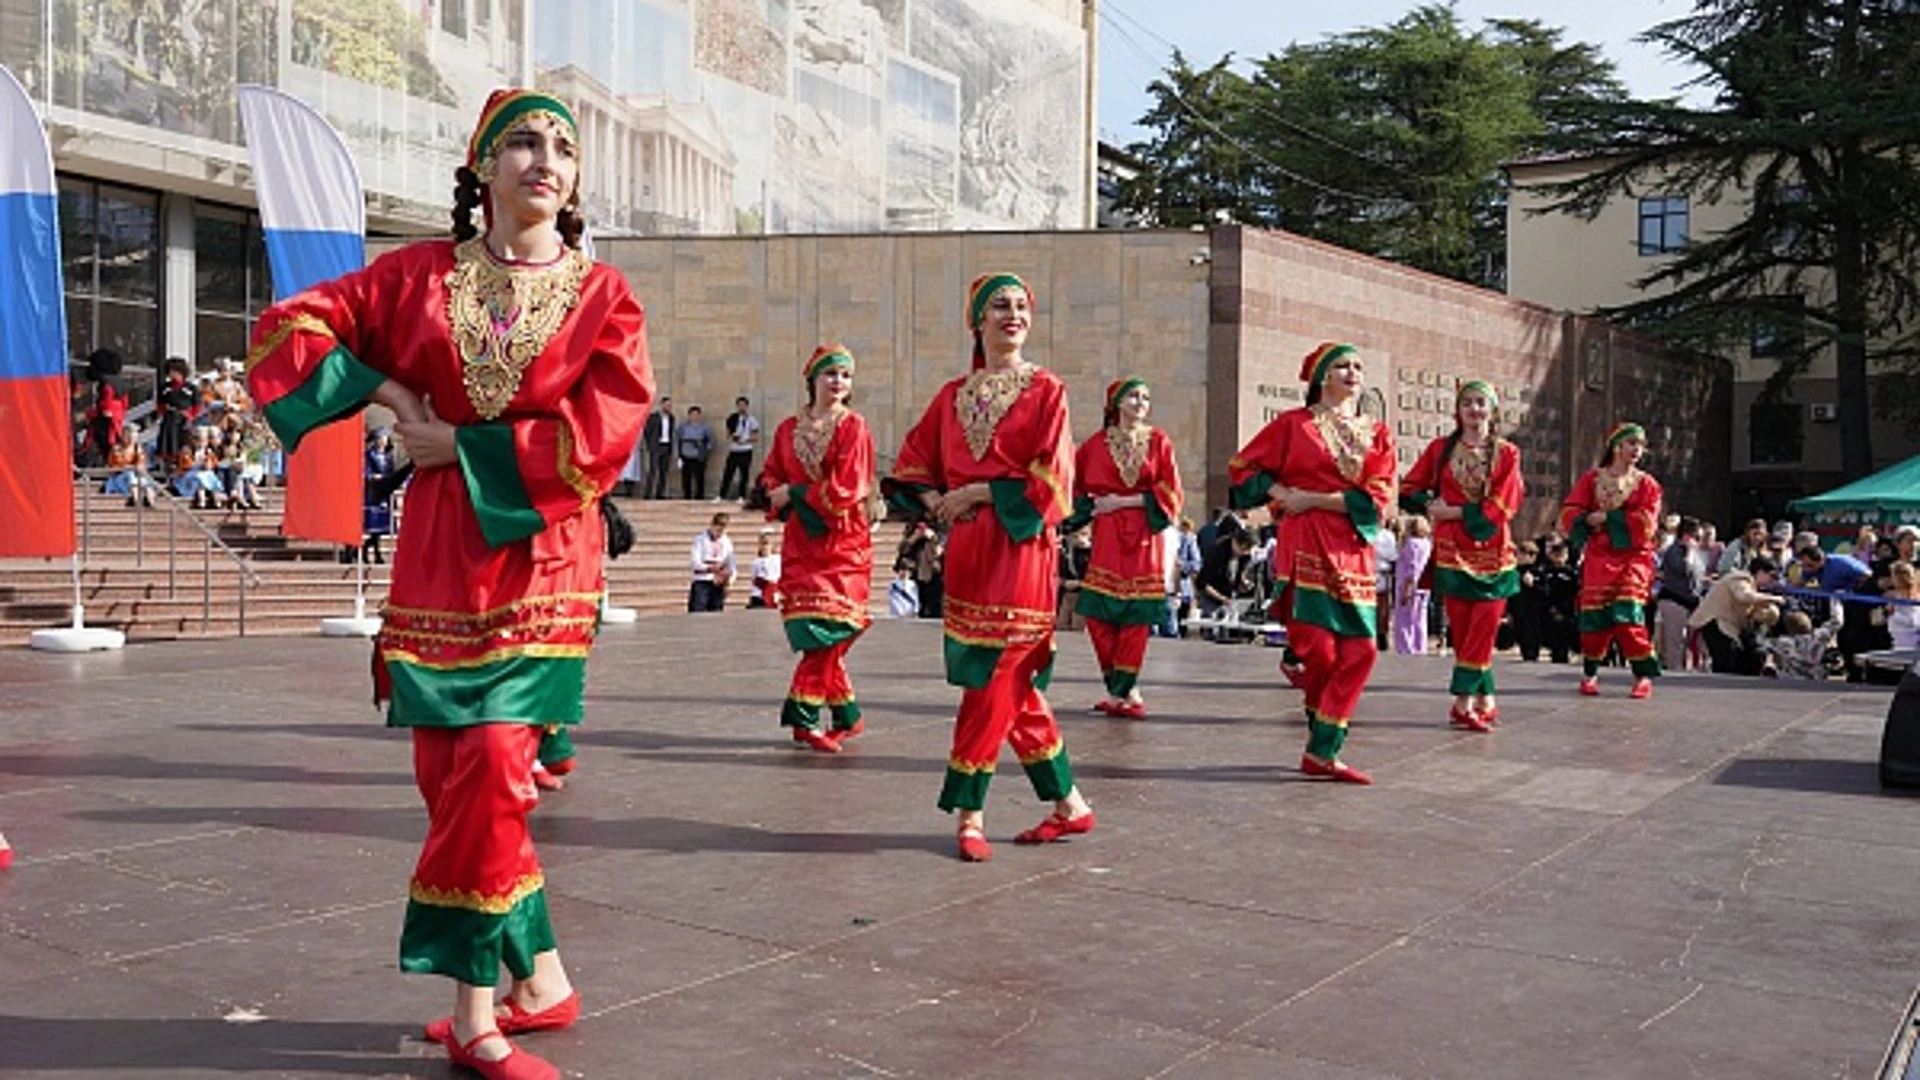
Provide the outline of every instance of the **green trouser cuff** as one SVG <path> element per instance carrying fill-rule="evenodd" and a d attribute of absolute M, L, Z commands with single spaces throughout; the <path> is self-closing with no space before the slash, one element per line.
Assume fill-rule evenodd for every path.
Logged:
<path fill-rule="evenodd" d="M 506 914 L 496 915 L 462 908 L 431 905 L 409 900 L 400 942 L 400 967 L 407 973 L 442 975 L 472 986 L 496 986 L 500 968 L 503 963 L 516 980 L 530 978 L 534 971 L 534 955 L 557 948 L 542 888 L 517 902 Z"/>
<path fill-rule="evenodd" d="M 1583 676 L 1587 678 L 1592 678 L 1597 676 L 1601 664 L 1601 660 L 1583 657 Z"/>
<path fill-rule="evenodd" d="M 1065 748 L 1061 747 L 1052 755 L 1044 759 L 1030 763 L 1023 763 L 1022 767 L 1033 786 L 1036 796 L 1043 801 L 1056 801 L 1065 799 L 1074 786 L 1070 763 Z"/>
<path fill-rule="evenodd" d="M 1306 750 L 1307 755 L 1325 762 L 1336 761 L 1344 743 L 1347 729 L 1343 726 L 1326 722 L 1309 712 L 1309 735 Z"/>
<path fill-rule="evenodd" d="M 1494 679 L 1491 668 L 1483 670 L 1457 665 L 1452 670 L 1450 692 L 1456 696 L 1467 695 L 1490 695 L 1495 693 Z"/>
<path fill-rule="evenodd" d="M 946 677 L 949 684 L 967 689 L 985 689 L 1005 648 L 999 647 L 970 645 L 960 642 L 949 636 L 943 639 L 943 647 Z"/>
<path fill-rule="evenodd" d="M 993 774 L 992 768 L 970 771 L 963 771 L 948 765 L 938 805 L 941 810 L 951 812 L 957 809 L 978 811 L 984 809 L 987 790 Z"/>
<path fill-rule="evenodd" d="M 519 460 L 512 427 L 502 422 L 456 427 L 455 438 L 458 460 L 470 499 L 486 542 L 493 548 L 537 534 L 546 528 L 545 520 L 533 506 L 519 469 Z"/>
<path fill-rule="evenodd" d="M 366 400 L 385 380 L 385 376 L 362 363 L 342 346 L 336 345 L 315 366 L 304 382 L 292 391 L 267 405 L 263 410 L 269 425 L 289 456 L 296 450 L 304 435 L 321 426 L 356 412 L 365 406 Z"/>
<path fill-rule="evenodd" d="M 1034 675 L 1032 684 L 1037 690 L 1043 693 L 1049 689 L 1054 672 L 1058 654 L 1057 645 L 1049 644 L 1050 651 L 1045 665 Z"/>
<path fill-rule="evenodd" d="M 1237 484 L 1230 487 L 1229 494 L 1229 505 L 1235 509 L 1249 509 L 1266 506 L 1269 501 L 1269 493 L 1275 483 L 1274 477 L 1265 471 L 1256 473 Z"/>
<path fill-rule="evenodd" d="M 1630 660 L 1629 667 L 1634 676 L 1646 678 L 1656 678 L 1661 676 L 1662 670 L 1657 655 L 1650 655 L 1645 658 Z"/>
<path fill-rule="evenodd" d="M 1105 686 L 1109 695 L 1117 699 L 1123 699 L 1129 696 L 1138 685 L 1138 672 L 1115 669 L 1104 673 Z"/>
<path fill-rule="evenodd" d="M 821 706 L 800 701 L 789 696 L 784 700 L 781 712 L 780 722 L 782 726 L 817 731 L 820 724 Z"/>
<path fill-rule="evenodd" d="M 1016 543 L 1030 540 L 1040 535 L 1046 525 L 1041 512 L 1027 495 L 1027 481 L 1019 479 L 996 479 L 988 482 L 996 518 L 1010 539 Z"/>
<path fill-rule="evenodd" d="M 861 720 L 862 711 L 856 699 L 850 697 L 845 702 L 829 704 L 832 721 L 832 726 L 837 730 L 850 730 Z"/>
<path fill-rule="evenodd" d="M 563 726 L 549 730 L 543 733 L 539 746 L 537 756 L 540 763 L 548 766 L 574 758 L 577 752 L 569 733 L 569 728 Z"/>

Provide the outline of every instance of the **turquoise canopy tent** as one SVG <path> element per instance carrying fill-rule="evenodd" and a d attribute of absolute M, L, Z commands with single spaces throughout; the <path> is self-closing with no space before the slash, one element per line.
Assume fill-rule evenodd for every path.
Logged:
<path fill-rule="evenodd" d="M 1849 541 L 1858 525 L 1893 526 L 1920 523 L 1920 456 L 1915 456 L 1869 476 L 1824 493 L 1795 500 L 1788 505 L 1793 512 L 1811 516 L 1824 545 L 1839 537 Z"/>

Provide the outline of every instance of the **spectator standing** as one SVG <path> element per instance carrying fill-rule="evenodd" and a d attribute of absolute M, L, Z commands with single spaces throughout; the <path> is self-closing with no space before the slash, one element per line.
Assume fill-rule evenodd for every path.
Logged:
<path fill-rule="evenodd" d="M 715 513 L 708 527 L 695 536 L 691 551 L 692 582 L 689 593 L 688 608 L 689 613 L 724 611 L 726 591 L 737 570 L 732 540 L 725 534 L 731 519 L 727 513 Z"/>
<path fill-rule="evenodd" d="M 1867 564 L 1849 555 L 1826 553 L 1816 542 L 1799 547 L 1796 556 L 1805 586 L 1829 593 L 1843 592 L 1877 594 L 1878 590 L 1871 571 Z M 1872 602 L 1841 601 L 1842 620 L 1837 643 L 1845 659 L 1848 682 L 1864 682 L 1864 671 L 1856 661 L 1858 654 L 1884 647 L 1889 640 L 1884 626 L 1875 625 L 1873 615 L 1880 606 Z"/>
<path fill-rule="evenodd" d="M 1768 525 L 1764 519 L 1756 518 L 1747 522 L 1740 536 L 1725 546 L 1724 550 L 1713 563 L 1713 573 L 1717 576 L 1723 576 L 1734 571 L 1747 569 L 1748 562 L 1756 556 L 1766 554 L 1769 537 Z"/>
<path fill-rule="evenodd" d="M 676 439 L 681 469 L 681 494 L 683 499 L 698 500 L 705 498 L 706 462 L 712 451 L 714 442 L 711 430 L 704 421 L 701 408 L 693 405 L 687 411 L 686 421 L 681 425 Z"/>
<path fill-rule="evenodd" d="M 393 532 L 391 497 L 386 483 L 398 469 L 389 429 L 380 426 L 369 433 L 363 472 L 363 529 L 362 558 L 369 558 L 378 563 L 385 563 L 381 540 Z"/>
<path fill-rule="evenodd" d="M 1572 563 L 1570 547 L 1564 538 L 1555 535 L 1547 540 L 1546 559 L 1538 571 L 1546 603 L 1545 642 L 1554 664 L 1566 664 L 1579 645 L 1578 622 L 1578 596 L 1580 588 L 1580 570 Z"/>
<path fill-rule="evenodd" d="M 1759 632 L 1779 619 L 1781 598 L 1762 592 L 1776 583 L 1778 568 L 1765 555 L 1754 555 L 1743 569 L 1730 570 L 1714 583 L 1689 618 L 1686 625 L 1700 634 L 1711 658 L 1711 670 L 1718 674 L 1757 675 L 1761 669 L 1765 655 L 1758 641 Z"/>
<path fill-rule="evenodd" d="M 1395 652 L 1404 655 L 1424 655 L 1428 649 L 1428 621 L 1431 592 L 1422 582 L 1432 553 L 1431 524 L 1425 516 L 1413 516 L 1407 521 L 1405 538 L 1399 547 L 1393 595 L 1395 599 L 1392 624 L 1392 646 Z"/>
<path fill-rule="evenodd" d="M 747 498 L 753 456 L 760 432 L 759 422 L 751 415 L 749 399 L 743 396 L 736 399 L 736 410 L 726 418 L 725 425 L 729 440 L 729 450 L 718 492 L 720 499 L 728 498 L 736 472 L 738 476 L 738 499 Z"/>
<path fill-rule="evenodd" d="M 1178 546 L 1174 558 L 1178 579 L 1178 619 L 1181 623 L 1192 614 L 1194 602 L 1194 584 L 1203 562 L 1203 549 L 1198 537 L 1193 519 L 1184 515 L 1180 520 L 1178 536 Z M 1170 636 L 1179 637 L 1182 633 L 1177 622 Z"/>
<path fill-rule="evenodd" d="M 1892 599 L 1905 600 L 1911 603 L 1890 605 L 1887 616 L 1887 627 L 1894 648 L 1906 650 L 1920 649 L 1920 576 L 1911 562 L 1901 560 L 1893 563 L 1889 569 L 1889 586 L 1886 594 Z"/>
<path fill-rule="evenodd" d="M 196 407 L 197 397 L 187 381 L 188 365 L 182 357 L 170 357 L 165 361 L 163 382 L 156 394 L 156 411 L 159 416 L 155 455 L 161 465 L 170 472 L 177 470 L 189 456 L 191 450 L 189 430 Z"/>
<path fill-rule="evenodd" d="M 1699 556 L 1700 522 L 1692 517 L 1682 517 L 1676 528 L 1674 538 L 1660 557 L 1658 585 L 1657 648 L 1658 659 L 1663 670 L 1678 671 L 1685 669 L 1688 622 L 1705 591 Z"/>
<path fill-rule="evenodd" d="M 658 407 L 647 417 L 640 445 L 641 452 L 645 454 L 646 470 L 642 487 L 644 497 L 651 499 L 667 499 L 668 480 L 675 456 L 675 439 L 679 426 L 672 408 L 672 398 L 663 396 Z"/>
<path fill-rule="evenodd" d="M 919 525 L 925 541 L 917 546 L 914 567 L 914 578 L 919 602 L 918 614 L 924 618 L 944 618 L 944 577 L 945 535 L 923 520 Z"/>

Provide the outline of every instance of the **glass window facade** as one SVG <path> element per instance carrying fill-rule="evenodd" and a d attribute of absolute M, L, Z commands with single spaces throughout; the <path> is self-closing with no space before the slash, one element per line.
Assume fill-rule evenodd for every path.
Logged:
<path fill-rule="evenodd" d="M 1684 196 L 1662 196 L 1639 199 L 1638 253 L 1644 257 L 1678 251 L 1686 245 L 1689 231 L 1689 199 Z"/>
<path fill-rule="evenodd" d="M 70 355 L 76 362 L 100 347 L 117 350 L 129 365 L 156 366 L 160 349 L 161 246 L 159 200 L 157 194 L 76 178 L 59 178 L 59 214 Z"/>
<path fill-rule="evenodd" d="M 196 207 L 194 240 L 195 256 L 195 349 L 201 369 L 217 358 L 241 359 L 246 354 L 254 318 L 271 302 L 272 293 L 259 218 L 256 213 L 205 204 Z"/>

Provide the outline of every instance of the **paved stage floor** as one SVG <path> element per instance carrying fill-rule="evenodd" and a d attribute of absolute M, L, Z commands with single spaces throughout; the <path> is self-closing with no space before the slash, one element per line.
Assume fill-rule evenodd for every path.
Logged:
<path fill-rule="evenodd" d="M 573 1077 L 1527 1078 L 1865 1077 L 1877 1066 L 1920 972 L 1920 803 L 1879 793 L 1874 765 L 1888 691 L 1689 676 L 1665 679 L 1652 703 L 1629 702 L 1624 672 L 1609 672 L 1605 698 L 1578 698 L 1573 669 L 1502 662 L 1504 726 L 1488 737 L 1446 728 L 1445 659 L 1383 657 L 1346 755 L 1378 779 L 1366 790 L 1305 781 L 1294 772 L 1305 731 L 1268 647 L 1154 642 L 1144 676 L 1153 718 L 1131 723 L 1086 715 L 1099 681 L 1085 638 L 1065 634 L 1052 697 L 1100 825 L 1093 835 L 1035 850 L 1009 841 L 1043 814 L 1009 753 L 990 798 L 991 864 L 959 864 L 937 797 L 956 693 L 937 679 L 938 627 L 881 621 L 851 656 L 870 731 L 839 758 L 796 751 L 774 725 L 790 662 L 774 617 L 742 612 L 610 627 L 593 659 L 579 774 L 535 814 L 555 925 L 588 1014 L 574 1031 L 527 1040 Z M 20 858 L 0 879 L 0 1076 L 59 1078 L 456 1076 L 417 1025 L 449 1009 L 447 983 L 397 973 L 394 956 L 406 882 L 424 827 L 405 735 L 383 729 L 368 703 L 366 645 L 310 638 L 153 645 L 83 659 L 0 651 L 0 824 Z"/>

